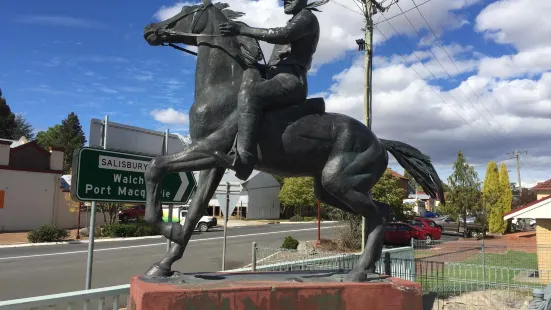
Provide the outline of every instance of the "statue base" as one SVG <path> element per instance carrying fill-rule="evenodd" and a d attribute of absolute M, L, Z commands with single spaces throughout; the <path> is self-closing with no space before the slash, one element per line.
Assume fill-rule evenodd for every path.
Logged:
<path fill-rule="evenodd" d="M 170 310 L 174 309 L 191 310 L 209 309 L 232 310 L 250 309 L 261 310 L 324 310 L 380 309 L 405 310 L 422 310 L 422 292 L 420 284 L 402 279 L 381 276 L 373 277 L 367 283 L 341 282 L 346 273 L 332 272 L 313 272 L 265 272 L 243 273 L 205 273 L 178 275 L 168 278 L 151 279 L 142 277 L 132 277 L 128 310 Z"/>

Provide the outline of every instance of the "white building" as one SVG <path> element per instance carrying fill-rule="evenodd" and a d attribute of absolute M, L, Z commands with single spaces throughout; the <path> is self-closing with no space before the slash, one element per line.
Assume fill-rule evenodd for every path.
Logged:
<path fill-rule="evenodd" d="M 35 141 L 29 142 L 24 137 L 19 140 L 12 140 L 0 139 L 0 231 L 25 231 L 35 229 L 44 224 L 50 224 L 65 228 L 75 228 L 78 220 L 78 212 L 71 212 L 60 186 L 64 157 L 63 150 L 52 148 L 47 150 L 37 145 Z"/>
<path fill-rule="evenodd" d="M 226 182 L 233 184 L 240 184 L 239 189 L 231 189 L 236 192 L 240 190 L 241 196 L 232 215 L 238 218 L 244 218 L 253 220 L 266 219 L 280 219 L 280 207 L 279 194 L 281 187 L 278 181 L 270 174 L 255 170 L 246 181 L 242 181 L 235 177 L 235 171 L 227 170 L 218 188 L 217 192 L 224 192 L 226 187 Z M 209 203 L 209 213 L 216 216 L 220 216 L 223 212 L 223 208 L 220 208 L 220 202 L 214 196 Z M 197 181 L 199 181 L 199 172 L 195 172 L 194 174 Z M 225 207 L 225 202 L 222 202 L 222 206 Z"/>

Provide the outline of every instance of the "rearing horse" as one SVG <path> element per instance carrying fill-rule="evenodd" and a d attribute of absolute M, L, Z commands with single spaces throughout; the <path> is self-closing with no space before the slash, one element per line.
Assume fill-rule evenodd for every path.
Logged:
<path fill-rule="evenodd" d="M 228 152 L 232 148 L 237 132 L 237 99 L 245 69 L 262 53 L 257 41 L 246 37 L 221 37 L 218 31 L 218 25 L 243 14 L 229 10 L 227 4 L 219 3 L 213 4 L 208 0 L 203 0 L 203 4 L 183 7 L 181 12 L 167 20 L 144 27 L 144 38 L 152 46 L 180 43 L 198 47 L 195 81 L 195 100 L 189 112 L 192 144 L 180 153 L 153 158 L 145 174 L 146 182 L 146 221 L 159 229 L 161 234 L 175 243 L 162 260 L 154 264 L 144 275 L 151 277 L 172 276 L 171 265 L 181 258 L 198 221 L 205 211 L 226 170 L 217 164 L 212 154 L 216 151 Z M 364 281 L 368 273 L 374 273 L 376 262 L 381 256 L 390 206 L 372 200 L 371 190 L 386 170 L 388 163 L 388 152 L 414 177 L 428 194 L 443 201 L 443 189 L 442 184 L 428 157 L 413 147 L 401 142 L 378 139 L 371 130 L 362 123 L 346 115 L 325 112 L 323 98 L 313 98 L 287 108 L 265 111 L 259 135 L 259 159 L 255 169 L 278 175 L 291 176 L 312 176 L 315 181 L 315 193 L 318 199 L 327 204 L 348 212 L 361 215 L 366 219 L 366 247 L 355 267 L 346 277 L 346 281 Z M 160 183 L 167 173 L 201 171 L 197 189 L 190 206 L 185 224 L 163 222 L 160 198 Z"/>

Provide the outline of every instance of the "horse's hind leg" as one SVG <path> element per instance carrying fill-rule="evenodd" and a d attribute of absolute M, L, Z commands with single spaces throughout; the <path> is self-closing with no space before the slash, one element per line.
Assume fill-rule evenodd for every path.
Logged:
<path fill-rule="evenodd" d="M 350 153 L 344 152 L 335 155 L 327 164 L 322 173 L 321 184 L 325 190 L 348 207 L 352 211 L 366 218 L 366 234 L 367 238 L 364 252 L 361 255 L 354 269 L 347 275 L 346 280 L 356 282 L 364 281 L 367 275 L 375 272 L 375 264 L 380 257 L 383 245 L 388 214 L 388 210 L 384 204 L 376 203 L 372 200 L 370 190 L 381 177 L 387 166 L 387 157 L 379 150 L 368 149 L 368 150 L 351 157 Z"/>
<path fill-rule="evenodd" d="M 162 260 L 154 264 L 146 271 L 145 276 L 150 277 L 166 277 L 172 274 L 171 268 L 173 263 L 181 258 L 196 226 L 198 222 L 205 212 L 211 198 L 214 194 L 225 172 L 225 168 L 213 168 L 213 169 L 201 171 L 197 190 L 188 210 L 188 214 L 182 230 L 182 234 L 177 238 L 178 242 L 173 244 Z"/>

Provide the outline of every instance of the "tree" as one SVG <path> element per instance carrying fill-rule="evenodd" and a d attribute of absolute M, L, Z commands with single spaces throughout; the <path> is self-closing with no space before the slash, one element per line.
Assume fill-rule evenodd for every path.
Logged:
<path fill-rule="evenodd" d="M 417 182 L 408 172 L 404 170 L 404 177 L 408 178 L 408 183 L 409 187 L 416 192 L 420 187 L 420 186 Z"/>
<path fill-rule="evenodd" d="M 487 166 L 486 173 L 482 190 L 482 204 L 483 212 L 488 215 L 489 232 L 495 233 L 500 232 L 503 220 L 502 209 L 500 203 L 502 192 L 500 184 L 498 168 L 496 162 L 490 161 Z"/>
<path fill-rule="evenodd" d="M 30 140 L 34 140 L 34 129 L 32 125 L 26 120 L 22 114 L 19 113 L 15 115 L 15 122 L 16 126 L 14 132 L 14 139 L 18 139 L 22 137 L 23 136 Z"/>
<path fill-rule="evenodd" d="M 58 124 L 51 127 L 49 127 L 46 131 L 42 131 L 38 132 L 35 139 L 38 145 L 42 146 L 44 148 L 52 147 L 63 148 L 64 143 L 61 138 L 62 134 L 61 135 L 62 129 L 62 125 Z"/>
<path fill-rule="evenodd" d="M 72 156 L 74 151 L 84 146 L 86 139 L 77 115 L 73 111 L 63 120 L 61 125 L 56 125 L 52 127 L 49 127 L 47 131 L 42 131 L 37 134 L 36 140 L 38 144 L 45 148 L 50 147 L 56 147 L 63 148 L 65 154 L 64 169 L 63 167 L 64 173 L 69 173 L 72 163 Z"/>
<path fill-rule="evenodd" d="M 453 166 L 453 173 L 448 178 L 448 182 L 449 190 L 446 197 L 446 205 L 442 208 L 444 212 L 457 216 L 457 218 L 463 217 L 463 222 L 466 227 L 467 212 L 472 212 L 476 210 L 480 194 L 480 184 L 477 173 L 473 167 L 467 163 L 466 159 L 460 150 Z M 460 222 L 458 219 L 457 231 L 459 232 Z"/>
<path fill-rule="evenodd" d="M 309 206 L 313 207 L 317 205 L 317 200 L 314 193 L 314 182 L 312 177 L 294 177 L 290 178 L 286 178 L 283 186 L 281 190 L 279 195 L 280 201 L 283 206 L 283 211 L 288 207 L 295 207 L 295 214 L 301 214 L 300 210 L 304 206 Z"/>
<path fill-rule="evenodd" d="M 387 170 L 373 188 L 372 193 L 373 199 L 388 204 L 391 208 L 389 218 L 394 221 L 401 221 L 411 218 L 413 210 L 403 203 L 403 199 L 405 190 L 400 185 L 400 180 L 391 174 Z"/>
<path fill-rule="evenodd" d="M 7 139 L 14 139 L 14 135 L 16 127 L 15 116 L 6 101 L 2 96 L 1 89 L 0 91 L 0 138 Z"/>
<path fill-rule="evenodd" d="M 505 233 L 510 225 L 509 224 L 510 221 L 503 221 L 503 217 L 507 212 L 511 211 L 512 206 L 512 202 L 513 192 L 512 192 L 507 169 L 505 163 L 502 163 L 499 172 L 499 179 L 501 191 L 502 192 L 501 197 L 500 206 L 501 204 L 501 226 L 499 231 L 502 233 Z"/>
<path fill-rule="evenodd" d="M 523 206 L 529 203 L 533 202 L 537 200 L 537 195 L 533 190 L 525 188 L 521 188 L 523 189 L 519 191 L 521 194 L 513 198 L 512 208 L 513 210 Z M 513 183 L 515 187 L 518 192 L 518 187 L 516 187 L 516 183 Z"/>

